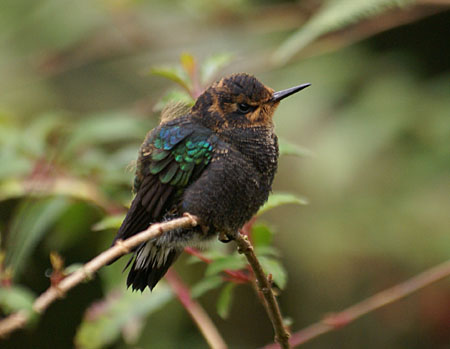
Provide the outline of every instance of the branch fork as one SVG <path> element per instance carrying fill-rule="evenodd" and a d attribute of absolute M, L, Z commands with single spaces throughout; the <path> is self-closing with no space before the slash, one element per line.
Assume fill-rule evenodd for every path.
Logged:
<path fill-rule="evenodd" d="M 187 213 L 183 217 L 161 223 L 152 224 L 148 229 L 125 240 L 119 240 L 111 247 L 94 258 L 79 269 L 61 280 L 56 285 L 52 285 L 36 299 L 33 305 L 33 312 L 42 313 L 56 300 L 65 296 L 68 291 L 83 281 L 92 279 L 96 271 L 110 262 L 129 252 L 142 243 L 159 236 L 168 231 L 178 228 L 184 228 L 193 227 L 199 224 L 198 218 Z M 235 239 L 239 253 L 245 254 L 258 282 L 259 288 L 265 299 L 266 309 L 274 327 L 276 340 L 284 348 L 289 348 L 289 334 L 284 326 L 279 308 L 271 288 L 270 278 L 266 277 L 260 264 L 247 237 L 239 233 Z M 26 326 L 32 314 L 24 311 L 20 311 L 0 320 L 0 338 L 6 337 L 10 333 Z M 209 324 L 208 333 L 213 333 L 211 323 L 205 320 L 205 312 L 202 316 L 202 311 L 191 301 L 190 306 L 197 310 L 193 314 L 201 314 L 201 321 L 197 321 L 202 333 L 206 331 L 202 324 Z M 221 349 L 226 346 L 219 336 L 217 334 L 207 341 L 211 343 L 220 343 L 213 346 Z M 169 279 L 178 285 L 178 291 L 183 289 L 174 277 L 169 274 Z"/>

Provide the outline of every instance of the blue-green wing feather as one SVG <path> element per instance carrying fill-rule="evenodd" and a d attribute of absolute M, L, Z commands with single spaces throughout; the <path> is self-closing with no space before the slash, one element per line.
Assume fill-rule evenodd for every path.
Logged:
<path fill-rule="evenodd" d="M 155 131 L 143 148 L 142 155 L 148 159 L 141 159 L 140 173 L 136 175 L 140 177 L 150 174 L 158 177 L 159 181 L 163 184 L 167 184 L 178 187 L 185 187 L 192 179 L 193 174 L 201 172 L 208 164 L 212 156 L 214 137 L 210 131 L 205 129 L 198 132 L 191 127 L 167 126 Z"/>
<path fill-rule="evenodd" d="M 193 182 L 208 165 L 212 157 L 217 137 L 211 130 L 190 124 L 180 125 L 169 123 L 152 130 L 148 135 L 141 148 L 137 166 L 136 176 L 133 188 L 136 194 L 131 207 L 116 237 L 123 239 L 133 235 L 143 230 L 152 222 L 161 219 L 167 210 L 171 209 L 176 202 L 177 198 L 189 184 Z"/>

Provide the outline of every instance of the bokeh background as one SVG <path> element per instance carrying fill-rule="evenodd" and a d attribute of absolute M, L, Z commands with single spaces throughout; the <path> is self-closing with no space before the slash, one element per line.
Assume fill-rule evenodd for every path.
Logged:
<path fill-rule="evenodd" d="M 361 1 L 191 0 L 185 1 L 133 0 L 1 0 L 0 5 L 0 222 L 2 259 L 0 300 L 1 314 L 24 306 L 48 287 L 51 270 L 49 252 L 57 252 L 68 266 L 84 263 L 108 247 L 115 232 L 112 221 L 128 206 L 133 173 L 127 169 L 147 131 L 158 123 L 158 105 L 175 83 L 149 73 L 153 66 L 178 65 L 181 53 L 192 53 L 199 67 L 206 62 L 228 62 L 214 77 L 241 71 L 250 72 L 276 90 L 311 81 L 312 87 L 282 103 L 275 116 L 277 135 L 297 147 L 302 157 L 283 155 L 273 189 L 307 197 L 308 206 L 285 205 L 272 210 L 258 218 L 276 232 L 274 242 L 289 279 L 279 299 L 284 314 L 290 318 L 294 331 L 410 277 L 449 258 L 450 80 L 450 13 L 447 1 Z M 207 348 L 198 330 L 164 282 L 153 293 L 133 294 L 125 290 L 124 260 L 104 269 L 92 281 L 79 285 L 32 324 L 1 342 L 1 348 Z M 447 348 L 450 343 L 450 285 L 447 279 L 399 302 L 368 315 L 346 327 L 303 345 L 307 348 Z M 198 298 L 232 348 L 253 348 L 272 342 L 272 328 L 250 286 L 236 286 L 228 318 L 223 320 L 215 311 L 219 288 Z M 190 264 L 184 257 L 174 267 L 187 284 L 193 285 L 204 276 L 205 264 Z"/>

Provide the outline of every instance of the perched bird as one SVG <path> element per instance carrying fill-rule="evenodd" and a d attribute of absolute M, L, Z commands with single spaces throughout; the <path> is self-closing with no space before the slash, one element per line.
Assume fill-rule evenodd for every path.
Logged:
<path fill-rule="evenodd" d="M 159 125 L 148 133 L 139 151 L 134 187 L 135 196 L 130 208 L 114 240 L 125 239 L 145 229 L 152 223 L 169 220 L 187 213 L 199 217 L 200 225 L 194 228 L 173 230 L 140 245 L 134 252 L 127 266 L 131 265 L 126 284 L 135 290 L 153 289 L 186 246 L 198 246 L 218 235 L 223 242 L 231 240 L 242 226 L 253 216 L 268 197 L 277 167 L 278 145 L 272 120 L 273 113 L 281 100 L 309 86 L 305 84 L 277 92 L 267 87 L 251 75 L 241 73 L 232 75 L 214 83 L 200 95 L 192 108 L 179 117 L 164 117 Z"/>

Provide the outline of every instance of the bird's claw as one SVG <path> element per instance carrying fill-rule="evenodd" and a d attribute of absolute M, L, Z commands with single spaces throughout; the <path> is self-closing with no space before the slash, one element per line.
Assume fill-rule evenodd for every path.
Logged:
<path fill-rule="evenodd" d="M 228 243 L 235 239 L 237 235 L 236 233 L 222 232 L 220 232 L 219 235 L 218 239 L 223 243 Z"/>
<path fill-rule="evenodd" d="M 193 227 L 198 226 L 196 227 L 200 227 L 202 235 L 203 234 L 206 238 L 208 235 L 209 231 L 209 227 L 206 225 L 202 224 L 202 223 L 197 216 L 191 215 L 190 213 L 186 212 L 184 214 L 183 212 L 183 217 L 187 217 L 191 219 L 191 221 L 195 223 L 195 225 L 193 225 Z"/>
<path fill-rule="evenodd" d="M 198 224 L 198 220 L 197 217 L 194 216 L 187 212 L 184 212 L 183 215 L 183 217 L 187 217 L 188 218 L 196 225 Z"/>

